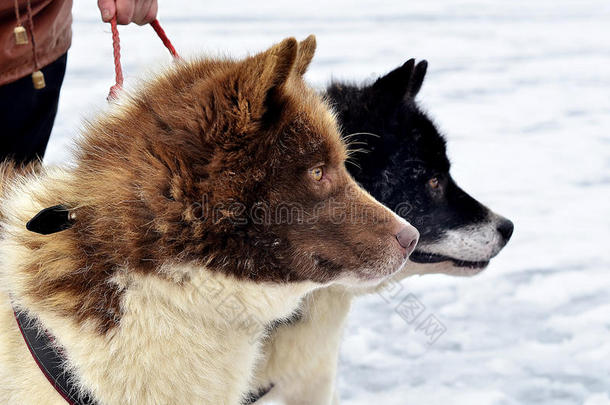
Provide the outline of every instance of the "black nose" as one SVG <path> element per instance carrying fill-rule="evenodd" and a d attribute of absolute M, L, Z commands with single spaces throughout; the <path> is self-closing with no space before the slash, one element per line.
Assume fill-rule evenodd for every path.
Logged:
<path fill-rule="evenodd" d="M 508 241 L 509 241 L 513 233 L 514 227 L 513 222 L 507 219 L 503 219 L 499 224 L 497 227 L 498 232 L 499 232 L 503 239 L 505 245 Z"/>

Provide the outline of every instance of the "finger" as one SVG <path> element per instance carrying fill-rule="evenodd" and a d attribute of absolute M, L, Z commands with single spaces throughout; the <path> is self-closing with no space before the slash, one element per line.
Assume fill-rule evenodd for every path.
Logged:
<path fill-rule="evenodd" d="M 157 10 L 157 2 L 153 0 L 140 0 L 136 6 L 134 14 L 133 22 L 137 24 L 142 25 L 149 23 L 156 18 Z"/>
<path fill-rule="evenodd" d="M 157 0 L 153 0 L 150 8 L 149 9 L 148 13 L 145 18 L 148 23 L 149 23 L 157 19 L 158 9 L 158 4 Z"/>
<path fill-rule="evenodd" d="M 123 25 L 127 25 L 133 21 L 134 9 L 135 7 L 134 0 L 116 0 L 116 7 L 117 23 Z"/>
<path fill-rule="evenodd" d="M 98 0 L 98 7 L 101 13 L 102 20 L 105 22 L 109 22 L 115 14 L 116 12 L 115 0 Z"/>

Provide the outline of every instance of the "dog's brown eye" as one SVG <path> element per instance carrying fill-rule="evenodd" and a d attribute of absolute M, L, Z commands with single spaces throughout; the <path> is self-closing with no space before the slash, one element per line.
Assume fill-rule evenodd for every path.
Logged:
<path fill-rule="evenodd" d="M 432 189 L 437 189 L 439 186 L 439 181 L 437 177 L 432 177 L 434 178 L 429 179 L 428 184 Z"/>
<path fill-rule="evenodd" d="M 318 166 L 311 169 L 309 169 L 309 174 L 313 180 L 318 181 L 320 181 L 323 177 L 324 173 L 323 166 Z"/>

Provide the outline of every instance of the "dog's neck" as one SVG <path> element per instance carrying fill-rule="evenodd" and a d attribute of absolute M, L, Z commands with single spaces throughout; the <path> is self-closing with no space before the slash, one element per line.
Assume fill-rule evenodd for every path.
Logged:
<path fill-rule="evenodd" d="M 128 268 L 116 269 L 109 280 L 94 279 L 95 274 L 88 275 L 86 267 L 75 267 L 73 247 L 66 232 L 45 236 L 32 233 L 25 230 L 25 222 L 49 203 L 39 197 L 48 194 L 57 195 L 53 190 L 62 190 L 70 174 L 61 170 L 15 184 L 8 198 L 2 202 L 2 219 L 3 237 L 0 241 L 0 289 L 11 297 L 14 305 L 38 320 L 62 347 L 67 361 L 66 367 L 74 373 L 75 379 L 101 403 L 110 404 L 196 403 L 201 404 L 239 403 L 241 395 L 245 394 L 267 325 L 278 318 L 289 317 L 298 306 L 302 297 L 317 286 L 312 283 L 258 283 L 247 280 L 237 280 L 220 272 L 209 270 L 202 266 L 167 264 L 146 272 Z M 92 298 L 96 301 L 88 307 L 102 312 L 110 307 L 101 300 L 117 298 L 120 315 L 113 328 L 100 329 L 97 316 L 79 318 L 79 308 Z M 66 286 L 68 277 L 78 276 L 82 271 L 84 284 L 72 296 Z M 57 285 L 48 295 L 40 292 Z M 31 361 L 32 373 L 40 373 Z"/>
<path fill-rule="evenodd" d="M 299 304 L 301 297 L 314 286 L 309 283 L 288 285 L 262 284 L 232 280 L 218 273 L 184 267 L 164 270 L 192 274 L 189 280 L 178 283 L 152 275 L 140 275 L 126 272 L 115 281 L 127 288 L 122 303 L 124 312 L 119 325 L 106 335 L 100 335 L 95 328 L 79 325 L 69 319 L 42 309 L 33 313 L 63 347 L 68 366 L 85 389 L 91 390 L 100 403 L 115 404 L 135 403 L 142 404 L 183 402 L 204 404 L 239 403 L 249 384 L 253 367 L 260 350 L 260 343 L 269 322 L 289 315 Z"/>

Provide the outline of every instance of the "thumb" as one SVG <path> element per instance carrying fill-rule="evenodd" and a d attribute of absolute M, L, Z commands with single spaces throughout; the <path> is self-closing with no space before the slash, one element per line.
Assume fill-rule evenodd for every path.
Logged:
<path fill-rule="evenodd" d="M 101 17 L 104 22 L 109 22 L 113 17 L 116 13 L 116 7 L 115 0 L 98 0 L 98 7 L 101 13 Z"/>

